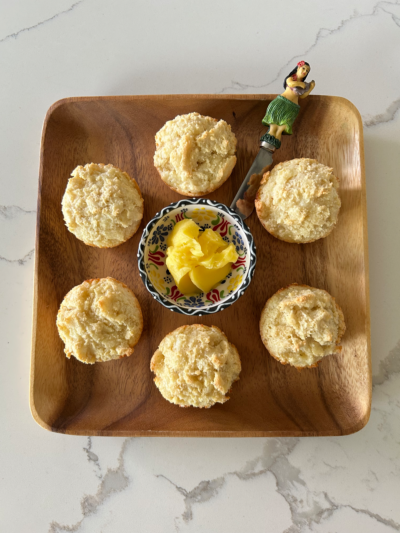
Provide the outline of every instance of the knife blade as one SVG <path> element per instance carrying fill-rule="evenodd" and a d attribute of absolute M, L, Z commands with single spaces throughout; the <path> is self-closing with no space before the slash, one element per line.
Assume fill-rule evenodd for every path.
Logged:
<path fill-rule="evenodd" d="M 275 146 L 261 139 L 260 145 L 260 149 L 250 168 L 231 205 L 230 208 L 240 216 L 244 220 L 251 214 L 254 208 L 254 202 L 263 173 L 265 172 L 267 167 L 271 165 L 273 161 L 273 154 L 275 150 Z"/>

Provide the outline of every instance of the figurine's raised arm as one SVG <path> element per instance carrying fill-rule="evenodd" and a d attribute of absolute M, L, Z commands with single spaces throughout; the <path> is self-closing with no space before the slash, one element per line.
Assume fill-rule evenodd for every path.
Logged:
<path fill-rule="evenodd" d="M 315 86 L 315 82 L 308 83 L 305 81 L 310 70 L 310 64 L 301 60 L 285 79 L 284 84 L 284 92 L 272 101 L 267 108 L 266 114 L 262 121 L 263 125 L 270 126 L 267 132 L 261 139 L 278 148 L 280 147 L 282 134 L 293 134 L 292 126 L 300 110 L 298 103 L 299 98 L 304 98 L 309 95 Z"/>
<path fill-rule="evenodd" d="M 297 87 L 304 88 L 306 84 L 304 82 L 296 80 L 296 82 L 294 78 L 295 77 L 290 77 L 286 79 L 286 85 L 290 87 L 291 88 Z"/>
<path fill-rule="evenodd" d="M 315 80 L 311 81 L 309 85 L 309 89 L 304 93 L 300 95 L 299 96 L 300 99 L 302 99 L 308 96 L 313 89 L 314 89 L 315 85 Z"/>

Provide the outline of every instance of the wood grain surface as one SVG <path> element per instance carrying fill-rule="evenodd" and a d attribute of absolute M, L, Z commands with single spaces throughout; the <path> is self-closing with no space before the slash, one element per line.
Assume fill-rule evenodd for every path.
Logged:
<path fill-rule="evenodd" d="M 289 244 L 276 239 L 264 230 L 254 212 L 247 221 L 257 246 L 257 264 L 254 279 L 243 297 L 225 311 L 205 317 L 189 317 L 171 312 L 152 299 L 139 277 L 136 255 L 143 226 L 164 206 L 181 198 L 161 181 L 153 165 L 154 135 L 166 122 L 177 115 L 195 111 L 229 122 L 238 139 L 236 166 L 228 182 L 207 197 L 229 205 L 258 151 L 258 140 L 265 130 L 261 122 L 268 104 L 275 95 L 182 95 L 178 96 L 138 96 L 71 98 L 59 101 L 51 107 L 45 120 L 42 139 L 37 221 L 30 404 L 33 416 L 42 427 L 57 432 L 82 435 L 157 436 L 267 436 L 342 435 L 358 431 L 368 422 L 371 402 L 371 378 L 368 271 L 365 186 L 362 124 L 359 113 L 349 101 L 338 97 L 312 96 L 301 102 L 301 110 L 292 136 L 284 136 L 281 149 L 274 155 L 274 163 L 297 157 L 310 157 L 332 167 L 339 178 L 342 206 L 337 226 L 327 238 L 305 245 Z M 230 401 L 209 409 L 181 408 L 165 401 L 155 386 L 149 368 L 150 359 L 162 338 L 179 325 L 200 323 L 219 326 L 237 347 L 242 361 L 241 380 L 234 384 Z M 65 357 L 56 326 L 56 315 L 63 297 L 72 288 L 88 278 L 111 276 L 127 284 L 139 299 L 144 317 L 144 331 L 133 355 L 121 360 L 89 365 Z M 279 289 L 293 282 L 302 283 L 326 290 L 334 296 L 343 310 L 347 327 L 341 355 L 325 357 L 316 369 L 299 371 L 274 360 L 263 346 L 259 333 L 260 313 L 267 299 Z M 61 201 L 71 170 L 88 162 L 111 163 L 137 179 L 145 200 L 144 218 L 137 234 L 122 246 L 107 250 L 86 246 L 65 228 L 61 210 Z"/>

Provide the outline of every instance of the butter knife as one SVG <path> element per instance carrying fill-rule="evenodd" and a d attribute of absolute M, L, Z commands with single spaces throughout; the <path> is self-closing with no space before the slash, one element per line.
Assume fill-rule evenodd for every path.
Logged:
<path fill-rule="evenodd" d="M 260 140 L 260 149 L 244 180 L 237 193 L 230 207 L 235 212 L 240 216 L 243 220 L 250 216 L 254 208 L 254 202 L 261 179 L 263 174 L 272 163 L 273 161 L 273 155 L 276 148 L 276 139 L 267 133 Z"/>

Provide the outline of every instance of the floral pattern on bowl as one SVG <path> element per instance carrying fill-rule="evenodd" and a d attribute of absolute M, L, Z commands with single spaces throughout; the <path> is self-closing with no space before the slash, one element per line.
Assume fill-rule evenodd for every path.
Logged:
<path fill-rule="evenodd" d="M 147 225 L 143 232 L 139 246 L 138 255 L 138 262 L 139 272 L 146 287 L 155 299 L 163 305 L 173 311 L 189 315 L 199 315 L 214 313 L 224 309 L 236 301 L 244 292 L 250 283 L 254 273 L 256 262 L 256 257 L 254 241 L 248 228 L 239 216 L 224 205 L 207 199 L 184 199 L 162 209 Z M 232 266 L 230 274 L 209 292 L 189 296 L 181 294 L 176 286 L 175 282 L 166 265 L 166 240 L 176 223 L 185 219 L 191 219 L 199 225 L 202 231 L 208 228 L 218 232 L 226 242 L 233 243 L 239 256 L 236 262 Z"/>

